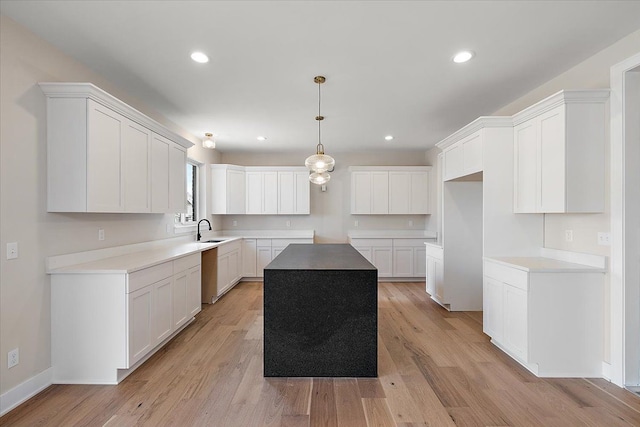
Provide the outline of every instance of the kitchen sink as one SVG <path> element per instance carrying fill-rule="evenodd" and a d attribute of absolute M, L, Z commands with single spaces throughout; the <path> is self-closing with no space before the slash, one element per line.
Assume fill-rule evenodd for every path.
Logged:
<path fill-rule="evenodd" d="M 220 243 L 225 241 L 228 239 L 210 239 L 212 240 L 200 241 L 200 243 Z"/>

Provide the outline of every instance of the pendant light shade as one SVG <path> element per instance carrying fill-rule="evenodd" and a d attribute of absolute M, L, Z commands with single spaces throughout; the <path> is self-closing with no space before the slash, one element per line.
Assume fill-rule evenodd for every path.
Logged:
<path fill-rule="evenodd" d="M 321 98 L 320 85 L 326 81 L 325 77 L 321 76 L 316 76 L 313 81 L 318 84 L 318 114 L 315 119 L 318 121 L 318 143 L 316 149 L 316 153 L 308 157 L 305 161 L 305 165 L 310 171 L 309 179 L 312 183 L 320 185 L 324 184 L 329 181 L 330 177 L 329 172 L 333 171 L 335 165 L 335 161 L 331 156 L 324 154 L 324 147 L 321 141 L 321 122 L 324 118 L 321 114 Z"/>
<path fill-rule="evenodd" d="M 330 174 L 327 172 L 317 173 L 319 172 L 312 172 L 309 176 L 309 180 L 313 183 L 319 185 L 326 184 L 330 179 Z"/>
<path fill-rule="evenodd" d="M 203 147 L 206 148 L 210 149 L 214 149 L 216 148 L 216 144 L 212 133 L 205 133 L 205 138 L 202 142 Z"/>

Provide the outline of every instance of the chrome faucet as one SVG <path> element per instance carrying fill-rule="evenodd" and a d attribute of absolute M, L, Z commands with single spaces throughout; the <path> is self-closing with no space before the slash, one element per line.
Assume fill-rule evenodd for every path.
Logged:
<path fill-rule="evenodd" d="M 200 223 L 204 221 L 206 221 L 209 227 L 209 231 L 213 230 L 212 229 L 211 225 L 208 219 L 202 219 L 198 222 L 197 227 L 197 241 L 200 241 L 201 237 L 200 228 Z"/>

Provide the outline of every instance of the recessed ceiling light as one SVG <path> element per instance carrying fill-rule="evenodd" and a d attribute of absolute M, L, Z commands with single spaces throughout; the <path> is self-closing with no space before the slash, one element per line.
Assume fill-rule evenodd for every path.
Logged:
<path fill-rule="evenodd" d="M 199 63 L 207 63 L 209 60 L 208 56 L 205 54 L 201 52 L 193 52 L 191 55 L 191 59 Z"/>
<path fill-rule="evenodd" d="M 462 51 L 458 53 L 453 57 L 453 61 L 456 63 L 463 63 L 468 61 L 474 57 L 474 52 L 470 51 Z"/>
<path fill-rule="evenodd" d="M 395 138 L 391 135 L 386 135 L 384 139 L 388 141 L 390 141 L 394 139 Z"/>
<path fill-rule="evenodd" d="M 257 140 L 262 141 L 268 140 L 267 139 L 267 137 L 263 136 L 257 136 Z"/>

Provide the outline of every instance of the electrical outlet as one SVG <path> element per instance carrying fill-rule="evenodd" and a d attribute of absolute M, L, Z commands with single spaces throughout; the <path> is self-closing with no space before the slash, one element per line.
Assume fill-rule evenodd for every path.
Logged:
<path fill-rule="evenodd" d="M 565 230 L 565 241 L 568 242 L 572 242 L 573 240 L 573 231 L 571 230 Z"/>
<path fill-rule="evenodd" d="M 19 364 L 19 349 L 17 348 L 8 352 L 8 368 L 11 368 Z"/>
<path fill-rule="evenodd" d="M 359 226 L 359 221 L 357 220 L 354 221 L 354 226 L 357 227 Z"/>
<path fill-rule="evenodd" d="M 18 258 L 18 244 L 17 242 L 13 242 L 11 243 L 7 243 L 6 252 L 6 256 L 7 260 L 14 259 Z"/>
<path fill-rule="evenodd" d="M 288 220 L 286 222 L 286 227 L 290 227 L 291 226 L 291 222 L 292 221 Z"/>
<path fill-rule="evenodd" d="M 236 227 L 237 225 L 237 221 L 235 220 L 234 219 L 232 223 L 233 227 Z"/>
<path fill-rule="evenodd" d="M 166 224 L 166 233 L 169 234 L 171 233 L 172 229 L 172 225 L 170 224 Z"/>
<path fill-rule="evenodd" d="M 611 245 L 611 234 L 608 232 L 599 232 L 597 233 L 598 245 L 609 246 Z"/>
<path fill-rule="evenodd" d="M 411 220 L 408 221 L 408 226 L 411 227 L 413 227 L 413 221 Z"/>
<path fill-rule="evenodd" d="M 99 241 L 101 241 L 105 240 L 105 234 L 104 229 L 100 228 L 98 231 L 98 237 Z"/>

